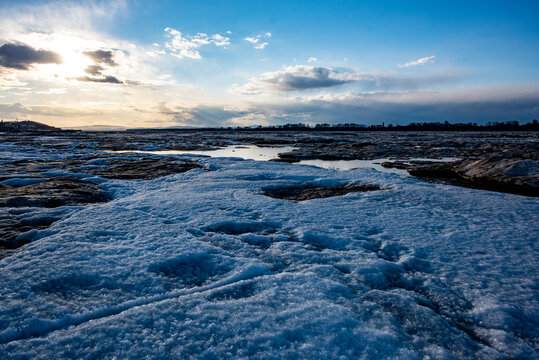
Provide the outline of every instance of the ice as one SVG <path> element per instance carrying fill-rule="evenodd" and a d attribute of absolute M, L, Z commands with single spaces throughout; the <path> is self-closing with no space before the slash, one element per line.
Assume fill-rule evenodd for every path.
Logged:
<path fill-rule="evenodd" d="M 32 241 L 0 260 L 0 358 L 280 358 L 369 359 L 534 358 L 538 356 L 539 301 L 537 295 L 539 200 L 532 198 L 421 182 L 412 178 L 365 169 L 337 172 L 316 167 L 226 158 L 196 158 L 204 167 L 151 180 L 96 180 L 114 196 L 110 202 L 62 209 L 64 216 L 47 229 L 32 232 Z M 358 183 L 373 184 L 382 189 L 297 202 L 265 196 L 262 189 L 283 186 L 339 186 Z"/>

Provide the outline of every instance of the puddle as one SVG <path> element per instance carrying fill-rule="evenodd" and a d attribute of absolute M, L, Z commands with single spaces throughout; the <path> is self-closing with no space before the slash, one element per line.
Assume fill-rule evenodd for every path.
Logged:
<path fill-rule="evenodd" d="M 393 162 L 398 161 L 402 162 L 417 161 L 447 162 L 459 160 L 458 158 L 450 157 L 446 158 L 437 159 L 425 158 L 415 158 L 403 160 L 385 158 L 370 160 L 320 160 L 316 159 L 312 160 L 303 160 L 298 163 L 300 164 L 309 165 L 329 169 L 340 171 L 345 171 L 360 168 L 371 168 L 381 172 L 390 173 L 395 173 L 403 175 L 408 175 L 407 171 L 403 169 L 387 168 L 380 165 L 384 162 Z"/>
<path fill-rule="evenodd" d="M 253 160 L 262 161 L 266 161 L 278 158 L 279 153 L 289 152 L 295 149 L 291 146 L 279 147 L 261 147 L 254 145 L 232 145 L 225 148 L 214 150 L 199 150 L 183 151 L 175 150 L 153 151 L 118 151 L 122 153 L 126 152 L 143 153 L 162 155 L 182 155 L 186 154 L 195 155 L 201 155 L 213 157 L 236 157 Z"/>
<path fill-rule="evenodd" d="M 268 147 L 260 147 L 256 145 L 231 145 L 224 148 L 213 150 L 189 150 L 185 151 L 177 150 L 169 150 L 155 151 L 147 150 L 115 151 L 118 153 L 144 153 L 162 155 L 200 155 L 214 157 L 236 157 L 246 159 L 261 161 L 266 161 L 278 158 L 278 154 L 292 151 L 294 146 Z M 303 160 L 295 164 L 311 165 L 318 167 L 340 171 L 350 170 L 360 168 L 371 168 L 381 172 L 390 173 L 395 173 L 403 175 L 409 175 L 405 169 L 385 168 L 380 164 L 384 162 L 402 161 L 400 162 L 416 161 L 449 162 L 459 160 L 458 158 L 450 157 L 438 159 L 424 158 L 415 158 L 404 160 L 385 158 L 370 160 Z"/>

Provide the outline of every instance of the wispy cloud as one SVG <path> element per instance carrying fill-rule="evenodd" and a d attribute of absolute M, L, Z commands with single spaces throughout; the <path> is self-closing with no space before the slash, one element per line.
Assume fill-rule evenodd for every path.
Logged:
<path fill-rule="evenodd" d="M 265 48 L 265 47 L 270 44 L 268 42 L 263 40 L 264 39 L 268 39 L 273 35 L 269 32 L 257 35 L 253 37 L 247 37 L 243 39 L 248 42 L 249 42 L 254 45 L 253 46 L 254 49 L 258 49 L 260 50 Z"/>
<path fill-rule="evenodd" d="M 169 39 L 171 40 L 164 45 L 170 50 L 172 55 L 180 59 L 186 58 L 195 59 L 201 59 L 202 57 L 198 49 L 204 46 L 213 44 L 214 46 L 224 47 L 230 44 L 230 38 L 219 34 L 209 35 L 203 33 L 199 33 L 195 35 L 185 35 L 173 28 L 168 27 L 164 29 Z"/>
<path fill-rule="evenodd" d="M 427 56 L 429 57 L 424 57 L 407 63 L 398 65 L 399 68 L 403 68 L 421 65 L 431 62 L 435 62 L 435 56 Z"/>
<path fill-rule="evenodd" d="M 315 57 L 310 57 L 307 61 L 310 63 L 314 63 L 318 62 L 318 59 Z"/>

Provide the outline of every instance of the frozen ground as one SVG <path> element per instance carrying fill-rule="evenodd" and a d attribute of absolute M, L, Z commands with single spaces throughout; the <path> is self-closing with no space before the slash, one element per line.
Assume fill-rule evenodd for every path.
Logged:
<path fill-rule="evenodd" d="M 54 209 L 56 216 L 65 216 L 47 229 L 30 232 L 31 242 L 0 260 L 0 358 L 249 358 L 372 359 L 391 358 L 474 359 L 537 358 L 539 354 L 538 245 L 539 199 L 421 182 L 414 178 L 367 169 L 339 172 L 305 165 L 177 155 L 197 162 L 203 167 L 151 180 L 110 180 L 77 172 L 76 176 L 98 183 L 113 196 L 112 202 Z M 353 183 L 378 185 L 382 190 L 297 202 L 263 196 L 264 189 L 284 186 L 333 186 Z M 64 159 L 68 150 L 45 151 L 3 144 L 0 148 L 0 161 L 27 158 Z"/>

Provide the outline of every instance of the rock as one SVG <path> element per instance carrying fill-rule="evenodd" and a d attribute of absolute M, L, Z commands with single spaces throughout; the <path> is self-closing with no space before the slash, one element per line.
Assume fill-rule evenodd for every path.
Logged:
<path fill-rule="evenodd" d="M 0 184 L 0 249 L 15 249 L 31 241 L 38 230 L 46 228 L 61 218 L 60 215 L 49 214 L 42 208 L 53 208 L 64 206 L 81 205 L 108 201 L 110 198 L 109 194 L 94 183 L 70 177 L 51 178 L 40 182 L 30 182 L 26 185 L 20 186 Z M 14 211 L 14 208 L 24 208 L 19 211 Z M 21 180 L 21 184 L 26 183 Z"/>
<path fill-rule="evenodd" d="M 506 158 L 502 155 L 495 155 L 479 159 L 470 159 L 452 162 L 383 162 L 382 167 L 406 169 L 410 175 L 423 179 L 435 180 L 453 185 L 517 194 L 535 197 L 539 196 L 539 161 L 530 159 L 512 158 Z"/>
<path fill-rule="evenodd" d="M 0 192 L 2 196 L 0 199 L 0 207 L 42 207 L 49 208 L 67 205 L 79 205 L 107 201 L 109 198 L 109 194 L 94 183 L 71 177 L 60 177 L 46 180 L 45 182 L 34 183 L 24 186 L 10 186 L 0 184 Z"/>
<path fill-rule="evenodd" d="M 302 201 L 320 198 L 325 198 L 343 195 L 354 192 L 365 192 L 369 191 L 384 190 L 380 187 L 372 184 L 350 184 L 342 186 L 316 186 L 307 184 L 303 186 L 293 186 L 269 188 L 263 190 L 263 194 L 270 197 L 294 201 Z"/>
<path fill-rule="evenodd" d="M 182 173 L 195 168 L 200 168 L 201 166 L 194 162 L 185 160 L 179 160 L 175 158 L 163 157 L 156 158 L 148 157 L 137 157 L 139 158 L 117 159 L 106 159 L 105 166 L 85 171 L 89 173 L 111 179 L 151 179 L 176 173 Z"/>

